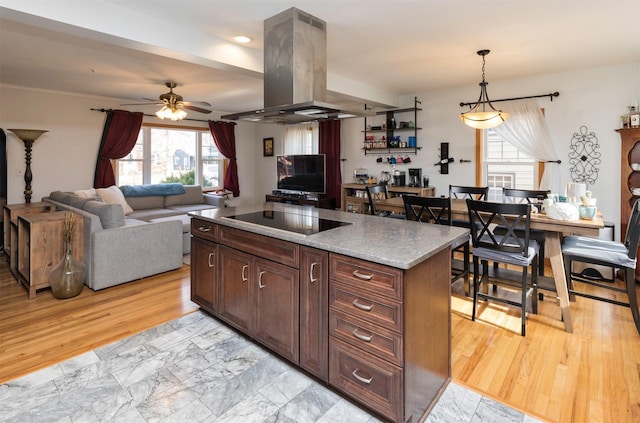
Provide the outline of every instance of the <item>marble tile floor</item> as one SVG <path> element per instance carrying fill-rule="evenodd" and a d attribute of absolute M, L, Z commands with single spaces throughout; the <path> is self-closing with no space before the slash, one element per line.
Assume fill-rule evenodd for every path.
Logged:
<path fill-rule="evenodd" d="M 243 422 L 328 422 L 371 423 L 381 421 L 314 380 L 204 313 L 196 312 L 176 320 L 20 378 L 0 386 L 0 422 L 48 422 L 62 423 L 81 422 Z M 451 382 L 428 418 L 427 422 L 533 422 L 537 420 Z"/>

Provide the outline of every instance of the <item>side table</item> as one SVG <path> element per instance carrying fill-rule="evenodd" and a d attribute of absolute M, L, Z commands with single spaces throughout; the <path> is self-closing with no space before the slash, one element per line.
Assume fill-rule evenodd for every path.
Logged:
<path fill-rule="evenodd" d="M 18 237 L 20 241 L 18 245 L 17 260 L 18 280 L 24 285 L 28 292 L 29 299 L 35 298 L 36 291 L 50 286 L 49 273 L 53 266 L 57 265 L 64 257 L 64 239 L 63 232 L 65 212 L 58 211 L 49 213 L 29 214 L 18 217 Z M 82 216 L 76 215 L 75 224 L 72 241 L 72 247 L 73 255 L 80 260 L 83 260 L 83 221 Z"/>
<path fill-rule="evenodd" d="M 3 210 L 3 221 L 4 249 L 9 261 L 9 268 L 14 277 L 18 280 L 17 267 L 17 255 L 19 239 L 18 236 L 18 217 L 25 215 L 35 214 L 54 211 L 56 209 L 50 203 L 42 202 L 34 202 L 36 203 L 12 204 L 4 205 Z"/>

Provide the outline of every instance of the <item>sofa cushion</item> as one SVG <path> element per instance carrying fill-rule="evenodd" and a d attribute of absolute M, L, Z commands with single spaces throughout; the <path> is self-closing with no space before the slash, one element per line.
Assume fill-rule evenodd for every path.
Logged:
<path fill-rule="evenodd" d="M 114 185 L 107 188 L 102 188 L 96 189 L 97 194 L 101 197 L 104 202 L 108 204 L 119 204 L 122 208 L 125 215 L 131 213 L 133 210 L 126 201 L 124 196 L 121 190 L 116 186 Z"/>
<path fill-rule="evenodd" d="M 200 204 L 204 203 L 202 188 L 200 185 L 185 185 L 185 194 L 173 195 L 169 195 L 165 197 L 164 207 L 168 207 L 180 205 L 196 204 Z"/>
<path fill-rule="evenodd" d="M 158 218 L 170 216 L 175 216 L 183 213 L 179 211 L 168 209 L 160 208 L 155 209 L 149 209 L 135 210 L 126 217 L 130 218 L 137 219 L 145 221 L 149 221 L 153 219 Z"/>
<path fill-rule="evenodd" d="M 88 188 L 90 189 L 76 190 L 72 193 L 80 197 L 89 198 L 93 198 L 98 197 L 98 195 L 95 188 Z"/>
<path fill-rule="evenodd" d="M 134 211 L 152 209 L 160 209 L 164 207 L 164 196 L 147 196 L 145 197 L 126 197 L 127 203 L 131 206 Z"/>
<path fill-rule="evenodd" d="M 89 200 L 84 205 L 83 209 L 88 212 L 97 215 L 100 219 L 103 229 L 110 229 L 125 226 L 125 217 L 123 208 L 118 204 L 109 204 L 93 200 Z"/>
<path fill-rule="evenodd" d="M 95 198 L 91 198 L 83 197 L 73 194 L 69 197 L 69 201 L 70 202 L 66 203 L 73 207 L 80 209 L 83 209 L 84 206 L 87 201 L 95 200 Z"/>
<path fill-rule="evenodd" d="M 169 210 L 173 210 L 177 212 L 186 213 L 188 213 L 194 211 L 205 210 L 210 209 L 217 208 L 216 206 L 209 204 L 192 204 L 188 205 L 185 205 L 168 207 Z"/>

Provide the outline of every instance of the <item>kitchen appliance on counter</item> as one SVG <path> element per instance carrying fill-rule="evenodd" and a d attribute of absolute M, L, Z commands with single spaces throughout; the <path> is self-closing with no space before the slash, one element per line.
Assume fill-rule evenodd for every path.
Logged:
<path fill-rule="evenodd" d="M 406 184 L 406 172 L 404 171 L 400 171 L 396 169 L 396 170 L 393 171 L 393 185 L 396 186 L 405 186 Z"/>
<path fill-rule="evenodd" d="M 411 187 L 421 187 L 422 185 L 422 169 L 418 168 L 409 168 L 408 171 L 409 179 L 408 186 Z"/>

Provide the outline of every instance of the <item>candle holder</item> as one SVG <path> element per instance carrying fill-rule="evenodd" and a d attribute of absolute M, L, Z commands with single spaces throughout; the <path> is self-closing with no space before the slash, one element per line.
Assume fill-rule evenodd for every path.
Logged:
<path fill-rule="evenodd" d="M 31 184 L 33 177 L 31 170 L 31 160 L 33 143 L 44 133 L 48 132 L 48 130 L 17 129 L 16 129 L 9 129 L 9 131 L 13 132 L 16 136 L 22 140 L 25 146 L 25 160 L 26 166 L 24 175 L 25 187 L 24 193 L 25 199 L 25 203 L 31 203 L 31 199 L 32 193 Z"/>

